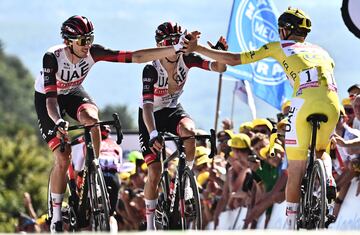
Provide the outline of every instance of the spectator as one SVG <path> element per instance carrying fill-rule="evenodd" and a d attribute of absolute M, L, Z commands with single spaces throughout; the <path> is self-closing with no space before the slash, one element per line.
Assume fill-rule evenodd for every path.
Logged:
<path fill-rule="evenodd" d="M 224 118 L 226 119 L 222 120 L 222 129 L 225 130 L 233 130 L 233 124 L 232 120 L 228 119 L 230 118 Z"/>
<path fill-rule="evenodd" d="M 253 121 L 253 132 L 255 133 L 259 133 L 259 132 L 268 136 L 268 138 L 271 134 L 273 127 L 272 123 L 269 120 L 265 119 L 256 119 L 254 120 Z"/>
<path fill-rule="evenodd" d="M 241 124 L 239 128 L 239 133 L 242 133 L 247 135 L 251 138 L 252 138 L 254 134 L 253 130 L 253 126 L 254 127 L 252 122 L 245 122 Z"/>

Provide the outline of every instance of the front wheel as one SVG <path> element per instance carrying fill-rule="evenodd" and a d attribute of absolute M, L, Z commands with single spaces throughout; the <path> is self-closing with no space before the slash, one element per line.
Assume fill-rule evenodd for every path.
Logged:
<path fill-rule="evenodd" d="M 108 195 L 105 182 L 102 171 L 98 164 L 94 164 L 94 170 L 91 172 L 90 177 L 91 188 L 90 193 L 92 217 L 92 226 L 95 231 L 110 231 L 110 227 L 109 218 L 110 220 L 109 212 L 109 208 L 110 208 Z"/>
<path fill-rule="evenodd" d="M 184 200 L 180 200 L 180 210 L 183 210 L 183 213 L 179 213 L 182 215 L 182 228 L 185 230 L 191 229 L 192 230 L 202 230 L 202 213 L 200 203 L 200 199 L 199 195 L 198 186 L 193 172 L 187 167 L 186 167 L 183 174 L 181 183 L 182 183 L 181 190 L 184 190 Z"/>

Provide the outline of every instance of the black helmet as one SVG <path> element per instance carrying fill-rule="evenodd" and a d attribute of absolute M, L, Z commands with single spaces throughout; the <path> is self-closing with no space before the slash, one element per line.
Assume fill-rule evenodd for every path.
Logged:
<path fill-rule="evenodd" d="M 309 17 L 301 10 L 296 8 L 293 8 L 289 7 L 278 19 L 278 26 L 289 30 L 293 32 L 300 31 L 307 33 L 311 31 L 311 21 Z"/>
<path fill-rule="evenodd" d="M 91 35 L 92 34 L 94 29 L 93 26 L 92 22 L 85 17 L 83 16 L 75 15 L 63 22 L 61 29 L 61 34 L 64 39 L 75 39 L 79 36 L 87 35 Z"/>
<path fill-rule="evenodd" d="M 176 23 L 174 24 L 170 22 L 165 22 L 160 25 L 157 28 L 155 32 L 155 39 L 157 43 L 161 43 L 161 42 L 165 41 L 165 45 L 171 45 L 178 40 L 182 33 L 181 26 Z"/>

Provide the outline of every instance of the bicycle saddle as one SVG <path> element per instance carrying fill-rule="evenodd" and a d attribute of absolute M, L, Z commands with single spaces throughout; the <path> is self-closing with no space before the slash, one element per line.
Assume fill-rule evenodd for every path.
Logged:
<path fill-rule="evenodd" d="M 328 117 L 326 115 L 322 114 L 312 114 L 308 116 L 307 119 L 308 122 L 326 122 L 328 121 Z"/>

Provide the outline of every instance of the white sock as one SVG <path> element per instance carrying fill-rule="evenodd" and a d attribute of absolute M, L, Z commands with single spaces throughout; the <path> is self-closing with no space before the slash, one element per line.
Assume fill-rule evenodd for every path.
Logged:
<path fill-rule="evenodd" d="M 291 230 L 295 230 L 296 220 L 298 211 L 299 203 L 296 203 L 286 202 L 286 222 L 285 229 Z"/>
<path fill-rule="evenodd" d="M 157 203 L 157 200 L 151 200 L 145 199 L 146 211 L 147 231 L 148 230 L 155 230 L 155 223 L 154 216 Z"/>
<path fill-rule="evenodd" d="M 51 224 L 53 224 L 58 221 L 61 221 L 62 219 L 61 209 L 62 203 L 64 196 L 64 194 L 61 194 L 51 193 L 52 203 L 52 211 L 53 209 Z"/>
<path fill-rule="evenodd" d="M 322 158 L 324 165 L 325 170 L 327 175 L 327 179 L 331 180 L 330 181 L 329 185 L 331 186 L 335 186 L 336 188 L 334 177 L 333 179 L 332 172 L 332 162 L 331 157 L 327 154 L 323 154 L 323 158 Z"/>
<path fill-rule="evenodd" d="M 188 166 L 190 170 L 192 170 L 194 162 L 194 160 L 190 160 L 192 161 L 186 161 L 186 166 Z"/>

